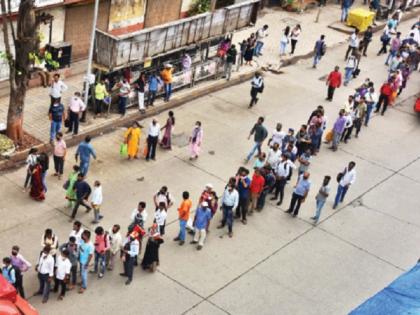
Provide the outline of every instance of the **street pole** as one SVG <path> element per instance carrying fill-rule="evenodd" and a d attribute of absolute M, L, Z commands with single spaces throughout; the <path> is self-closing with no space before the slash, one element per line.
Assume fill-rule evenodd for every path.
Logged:
<path fill-rule="evenodd" d="M 99 4 L 99 0 L 95 0 L 94 12 L 92 28 L 91 38 L 89 50 L 88 61 L 87 72 L 85 80 L 85 87 L 84 102 L 87 107 L 90 84 L 91 73 L 93 54 L 95 38 L 96 27 L 98 14 Z"/>

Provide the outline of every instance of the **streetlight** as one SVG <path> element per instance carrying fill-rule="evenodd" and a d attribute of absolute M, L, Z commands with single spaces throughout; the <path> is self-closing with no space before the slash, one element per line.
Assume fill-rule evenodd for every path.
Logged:
<path fill-rule="evenodd" d="M 99 0 L 95 0 L 94 11 L 92 30 L 89 50 L 88 61 L 87 71 L 85 79 L 85 85 L 84 102 L 87 107 L 89 91 L 90 84 L 94 84 L 94 77 L 92 78 L 93 74 L 91 73 L 93 54 L 95 38 L 96 27 L 98 14 L 99 4 Z"/>

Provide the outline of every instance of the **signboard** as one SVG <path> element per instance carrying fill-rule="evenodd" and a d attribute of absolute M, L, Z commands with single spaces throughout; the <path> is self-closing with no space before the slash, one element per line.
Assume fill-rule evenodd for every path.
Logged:
<path fill-rule="evenodd" d="M 145 4 L 145 0 L 111 0 L 110 12 L 109 21 L 109 29 L 110 31 L 138 24 L 142 24 L 144 21 Z"/>
<path fill-rule="evenodd" d="M 55 4 L 62 3 L 65 1 L 63 0 L 35 0 L 35 7 L 39 8 Z M 20 0 L 10 0 L 11 8 L 11 12 L 14 13 L 18 12 L 20 3 Z M 8 3 L 6 0 L 6 9 L 8 12 Z M 0 13 L 1 15 L 2 11 L 0 8 Z"/>
<path fill-rule="evenodd" d="M 172 88 L 174 89 L 179 88 L 184 86 L 189 85 L 192 83 L 192 70 L 188 70 L 179 72 L 173 74 Z"/>
<path fill-rule="evenodd" d="M 216 68 L 217 64 L 216 61 L 212 60 L 211 60 L 197 66 L 195 69 L 194 80 L 196 81 L 204 79 L 215 75 L 216 73 Z"/>

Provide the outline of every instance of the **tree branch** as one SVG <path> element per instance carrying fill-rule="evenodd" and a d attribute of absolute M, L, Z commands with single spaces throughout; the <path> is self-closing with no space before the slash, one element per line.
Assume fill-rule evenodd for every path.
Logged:
<path fill-rule="evenodd" d="M 14 26 L 13 25 L 11 15 L 12 17 L 11 8 L 11 0 L 8 0 L 8 19 L 10 27 L 13 40 L 13 44 L 14 43 L 16 42 L 16 38 Z"/>

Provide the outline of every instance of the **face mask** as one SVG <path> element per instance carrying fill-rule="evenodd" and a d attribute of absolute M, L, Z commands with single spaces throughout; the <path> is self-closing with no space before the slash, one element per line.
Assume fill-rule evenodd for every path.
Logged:
<path fill-rule="evenodd" d="M 12 251 L 12 255 L 15 256 L 19 253 L 15 251 Z"/>

